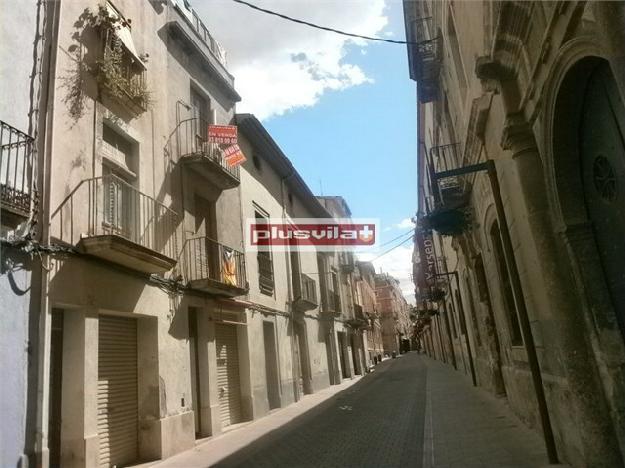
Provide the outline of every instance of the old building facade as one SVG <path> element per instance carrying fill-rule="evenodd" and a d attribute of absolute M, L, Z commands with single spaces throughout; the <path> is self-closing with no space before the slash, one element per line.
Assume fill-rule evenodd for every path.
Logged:
<path fill-rule="evenodd" d="M 379 311 L 383 346 L 384 351 L 388 355 L 395 353 L 397 355 L 406 350 L 410 350 L 410 346 L 404 343 L 412 337 L 412 326 L 410 321 L 408 304 L 402 293 L 398 280 L 392 276 L 386 273 L 380 273 L 375 275 L 375 291 L 377 310 Z"/>
<path fill-rule="evenodd" d="M 551 456 L 575 466 L 622 466 L 625 452 L 624 394 L 623 262 L 623 193 L 621 189 L 625 153 L 622 136 L 625 128 L 625 59 L 623 52 L 625 5 L 621 2 L 500 2 L 404 1 L 410 75 L 417 82 L 419 123 L 419 221 L 415 238 L 415 280 L 421 317 L 429 317 L 419 335 L 429 353 L 471 373 L 475 382 L 495 394 L 504 395 L 513 409 L 525 422 L 543 433 Z"/>
<path fill-rule="evenodd" d="M 350 252 L 253 251 L 245 248 L 245 222 L 275 219 L 321 218 L 330 220 L 352 216 L 342 197 L 316 197 L 254 115 L 236 115 L 237 94 L 224 51 L 186 1 L 143 2 L 97 1 L 39 2 L 20 12 L 24 19 L 19 32 L 2 17 L 2 37 L 13 46 L 1 48 L 5 66 L 21 42 L 35 45 L 29 60 L 15 61 L 12 73 L 23 86 L 4 89 L 1 139 L 2 211 L 2 265 L 0 299 L 8 313 L 1 330 L 7 397 L 2 399 L 2 413 L 8 423 L 2 439 L 2 466 L 117 466 L 167 457 L 194 446 L 196 439 L 217 435 L 324 388 L 366 372 L 365 311 L 373 312 L 357 292 L 354 258 Z M 208 124 L 237 125 L 241 150 L 247 161 L 241 165 L 227 164 L 221 148 L 208 140 Z"/>

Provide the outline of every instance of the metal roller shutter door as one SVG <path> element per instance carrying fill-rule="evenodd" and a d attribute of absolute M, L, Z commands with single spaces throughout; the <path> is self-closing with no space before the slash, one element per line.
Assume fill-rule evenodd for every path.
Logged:
<path fill-rule="evenodd" d="M 217 379 L 220 410 L 220 418 L 223 427 L 240 422 L 242 418 L 241 413 L 241 403 L 237 331 L 236 326 L 220 324 L 216 324 L 217 372 Z"/>
<path fill-rule="evenodd" d="M 138 457 L 138 407 L 137 368 L 137 320 L 111 316 L 100 316 L 99 322 L 98 381 L 98 424 L 99 446 L 99 464 L 104 467 L 124 465 L 136 461 Z"/>

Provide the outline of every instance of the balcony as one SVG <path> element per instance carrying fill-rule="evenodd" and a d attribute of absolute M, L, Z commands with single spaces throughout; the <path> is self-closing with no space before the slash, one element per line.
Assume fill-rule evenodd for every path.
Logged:
<path fill-rule="evenodd" d="M 55 240 L 78 248 L 81 252 L 146 273 L 163 273 L 171 269 L 175 264 L 178 217 L 174 212 L 156 200 L 141 192 L 124 180 L 114 175 L 105 176 L 84 180 L 69 194 L 52 215 L 50 227 L 51 235 Z"/>
<path fill-rule="evenodd" d="M 192 118 L 180 122 L 175 130 L 170 136 L 166 149 L 166 152 L 173 161 L 185 165 L 216 186 L 223 190 L 239 186 L 240 172 L 239 166 L 230 166 L 225 160 L 219 145 L 208 142 L 208 122 L 198 118 Z"/>
<path fill-rule="evenodd" d="M 355 268 L 355 264 L 354 257 L 353 253 L 349 252 L 342 252 L 339 257 L 339 266 L 342 272 L 348 274 L 353 272 Z"/>
<path fill-rule="evenodd" d="M 441 68 L 442 48 L 440 36 L 434 38 L 431 32 L 431 18 L 427 17 L 420 17 L 412 20 L 408 26 L 408 37 L 411 42 L 408 46 L 409 61 L 411 78 L 418 83 L 418 95 L 420 102 L 425 103 L 434 101 L 438 98 L 439 86 L 439 77 Z"/>
<path fill-rule="evenodd" d="M 294 289 L 293 293 L 294 297 L 294 305 L 295 309 L 301 312 L 314 309 L 318 306 L 316 284 L 315 280 L 304 274 L 299 274 L 299 281 L 294 281 Z"/>
<path fill-rule="evenodd" d="M 219 243 L 207 237 L 199 237 L 186 240 L 174 275 L 181 276 L 188 287 L 221 296 L 230 297 L 240 296 L 247 293 L 248 288 L 245 265 L 245 258 L 243 253 Z"/>
<path fill-rule="evenodd" d="M 322 302 L 322 312 L 333 316 L 337 316 L 341 314 L 342 311 L 341 304 L 340 294 L 335 292 L 331 290 L 326 290 L 323 295 Z"/>
<path fill-rule="evenodd" d="M 226 68 L 226 53 L 222 46 L 214 38 L 194 10 L 190 8 L 181 0 L 174 0 L 174 6 L 168 10 L 167 27 L 170 37 L 180 42 L 183 46 L 185 51 L 194 63 L 202 68 L 210 75 L 214 82 L 227 97 L 236 102 L 240 101 L 240 97 L 234 88 L 234 79 Z"/>
<path fill-rule="evenodd" d="M 32 202 L 33 154 L 34 141 L 32 137 L 1 121 L 0 122 L 0 200 L 2 212 L 2 224 L 11 227 L 15 227 L 29 217 Z"/>
<path fill-rule="evenodd" d="M 102 34 L 102 56 L 96 70 L 97 79 L 105 94 L 119 103 L 132 113 L 138 115 L 146 111 L 150 105 L 151 93 L 147 85 L 145 65 L 137 55 L 131 42 L 130 33 L 126 35 L 121 34 L 120 30 L 106 29 Z"/>
<path fill-rule="evenodd" d="M 468 188 L 468 184 L 464 178 L 456 176 L 433 181 L 432 191 L 437 205 L 442 205 L 448 207 L 454 208 L 466 205 L 469 192 Z M 430 148 L 430 166 L 435 174 L 457 168 L 461 166 L 460 147 L 460 143 L 444 144 Z"/>

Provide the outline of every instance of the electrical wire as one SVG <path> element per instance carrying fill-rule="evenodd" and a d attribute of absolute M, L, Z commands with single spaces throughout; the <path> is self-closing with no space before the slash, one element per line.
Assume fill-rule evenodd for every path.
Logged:
<path fill-rule="evenodd" d="M 258 6 L 243 0 L 232 0 L 233 2 L 248 6 L 248 7 L 266 14 L 278 17 L 288 21 L 303 25 L 313 28 L 345 36 L 367 40 L 395 44 L 405 45 L 409 44 L 414 45 L 420 44 L 418 42 L 410 41 L 396 40 L 376 37 L 357 34 L 344 31 L 324 26 L 298 19 L 270 10 Z"/>
<path fill-rule="evenodd" d="M 382 257 L 406 243 L 413 240 L 413 239 L 412 235 L 404 240 L 400 243 L 389 249 L 381 254 L 369 261 L 373 262 Z"/>
<path fill-rule="evenodd" d="M 409 234 L 412 234 L 414 231 L 414 229 L 411 229 L 406 232 L 405 232 L 394 238 L 381 244 L 380 247 L 382 247 L 391 243 Z"/>

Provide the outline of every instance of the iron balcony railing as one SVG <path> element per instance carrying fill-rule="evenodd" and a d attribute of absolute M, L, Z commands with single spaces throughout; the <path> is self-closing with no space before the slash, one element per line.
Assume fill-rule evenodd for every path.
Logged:
<path fill-rule="evenodd" d="M 245 257 L 243 253 L 220 243 L 207 237 L 188 238 L 184 244 L 176 269 L 182 276 L 186 284 L 200 280 L 212 280 L 227 286 L 243 289 L 247 289 L 247 282 L 245 264 Z"/>
<path fill-rule="evenodd" d="M 414 68 L 414 78 L 419 84 L 419 98 L 421 102 L 430 102 L 436 99 L 438 95 L 438 83 L 442 58 L 442 49 L 440 36 L 434 36 L 430 17 L 422 17 L 414 20 L 411 24 L 413 32 L 410 36 L 416 38 L 416 44 L 410 44 L 409 49 L 413 58 Z"/>
<path fill-rule="evenodd" d="M 189 23 L 200 40 L 208 47 L 210 51 L 225 68 L 226 66 L 226 52 L 220 44 L 211 34 L 197 14 L 193 9 L 189 8 L 180 0 L 175 0 L 174 2 L 176 9 L 178 9 L 182 17 Z"/>
<path fill-rule="evenodd" d="M 450 207 L 454 207 L 462 205 L 466 202 L 466 196 L 468 193 L 468 183 L 466 178 L 456 176 L 443 178 L 437 181 L 434 174 L 458 168 L 461 166 L 461 147 L 459 143 L 452 143 L 435 146 L 430 149 L 429 159 L 431 192 L 434 196 L 436 205 L 442 205 Z"/>
<path fill-rule="evenodd" d="M 316 283 L 314 279 L 305 274 L 299 274 L 300 278 L 299 282 L 295 281 L 295 286 L 294 295 L 297 300 L 305 301 L 312 304 L 318 304 L 317 299 L 317 294 Z"/>
<path fill-rule="evenodd" d="M 106 236 L 111 235 L 118 236 L 175 260 L 177 253 L 177 228 L 179 219 L 176 213 L 153 198 L 143 193 L 119 177 L 110 174 L 99 177 L 83 180 L 63 201 L 51 216 L 51 235 L 60 241 L 75 245 L 84 237 Z"/>
<path fill-rule="evenodd" d="M 340 294 L 335 292 L 331 290 L 327 290 L 324 296 L 322 303 L 324 312 L 337 313 L 335 314 L 341 313 L 341 305 Z"/>
<path fill-rule="evenodd" d="M 230 166 L 225 160 L 223 156 L 223 152 L 218 144 L 208 142 L 208 127 L 209 123 L 205 120 L 200 118 L 190 118 L 180 122 L 174 131 L 170 136 L 166 149 L 167 154 L 176 162 L 188 157 L 196 158 L 201 157 L 219 166 L 238 181 L 240 178 L 240 170 L 238 165 L 234 166 Z"/>
<path fill-rule="evenodd" d="M 33 138 L 0 120 L 0 201 L 3 208 L 27 217 L 31 209 L 33 178 L 33 156 L 34 142 Z"/>
<path fill-rule="evenodd" d="M 101 84 L 108 90 L 110 95 L 116 98 L 126 105 L 130 105 L 144 111 L 148 108 L 149 94 L 147 85 L 145 68 L 131 52 L 125 47 L 115 31 L 107 30 L 102 37 L 103 45 L 102 55 L 105 66 L 101 65 L 98 71 L 98 78 Z"/>
<path fill-rule="evenodd" d="M 226 67 L 226 53 L 225 51 L 218 41 L 216 41 L 194 10 L 192 13 L 192 25 L 195 31 L 202 41 L 207 45 L 209 49 L 224 67 Z"/>

